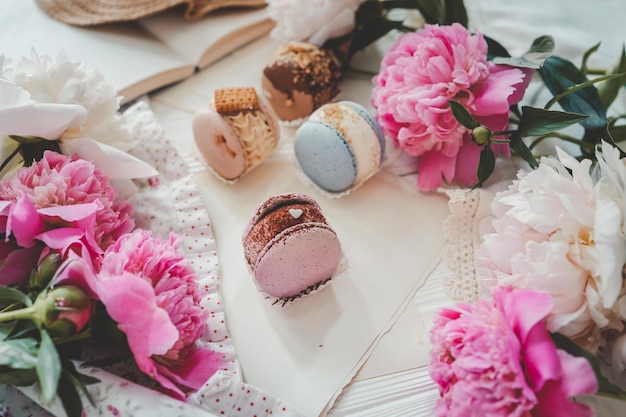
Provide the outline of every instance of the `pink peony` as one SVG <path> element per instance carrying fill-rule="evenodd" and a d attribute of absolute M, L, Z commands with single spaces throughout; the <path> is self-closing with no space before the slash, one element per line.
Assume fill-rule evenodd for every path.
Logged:
<path fill-rule="evenodd" d="M 121 235 L 133 229 L 132 206 L 126 200 L 116 200 L 117 192 L 109 183 L 108 178 L 90 162 L 74 156 L 70 157 L 46 150 L 41 160 L 19 170 L 12 176 L 0 182 L 0 234 L 5 234 L 0 246 L 0 261 L 5 261 L 0 269 L 0 284 L 18 283 L 27 278 L 23 273 L 32 267 L 31 263 L 45 247 L 65 253 L 73 244 L 80 244 L 88 248 L 96 265 L 100 254 Z M 24 264 L 26 252 L 30 258 L 30 262 Z"/>
<path fill-rule="evenodd" d="M 173 232 L 167 240 L 153 238 L 149 232 L 138 230 L 124 236 L 105 251 L 101 270 L 98 276 L 95 290 L 111 318 L 118 323 L 118 327 L 126 334 L 130 348 L 140 369 L 176 396 L 182 398 L 185 390 L 197 390 L 222 364 L 220 356 L 196 343 L 205 328 L 209 313 L 199 305 L 205 293 L 198 287 L 197 276 L 183 254 L 177 250 L 179 239 Z"/>
<path fill-rule="evenodd" d="M 431 336 L 432 349 L 430 369 L 431 377 L 439 385 L 441 397 L 436 405 L 435 414 L 439 416 L 448 416 L 577 417 L 593 416 L 593 411 L 584 405 L 569 401 L 571 396 L 596 393 L 598 384 L 591 366 L 584 358 L 574 357 L 556 348 L 543 322 L 552 307 L 551 297 L 547 294 L 521 289 L 498 287 L 493 290 L 493 300 L 479 300 L 476 304 L 462 303 L 451 309 L 442 309 L 435 318 Z"/>
<path fill-rule="evenodd" d="M 418 187 L 429 192 L 440 186 L 443 180 L 472 186 L 477 180 L 476 175 L 481 147 L 472 142 L 470 132 L 456 121 L 449 106 L 448 100 L 460 101 L 475 119 L 493 131 L 503 131 L 508 127 L 509 107 L 521 100 L 531 77 L 531 71 L 487 62 L 487 43 L 480 33 L 472 34 L 461 25 L 456 23 L 450 26 L 426 25 L 424 29 L 402 35 L 388 51 L 382 61 L 380 72 L 373 80 L 375 85 L 372 102 L 376 110 L 378 121 L 387 135 L 391 136 L 395 144 L 409 154 L 418 158 Z M 509 155 L 509 146 L 502 145 L 491 145 L 494 152 Z"/>

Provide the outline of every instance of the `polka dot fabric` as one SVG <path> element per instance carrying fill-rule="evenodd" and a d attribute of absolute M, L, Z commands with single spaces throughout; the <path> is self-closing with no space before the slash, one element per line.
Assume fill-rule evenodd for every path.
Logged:
<path fill-rule="evenodd" d="M 232 341 L 229 337 L 219 293 L 219 268 L 216 244 L 212 231 L 210 219 L 200 192 L 184 160 L 169 141 L 146 101 L 141 101 L 130 107 L 124 114 L 134 137 L 139 137 L 142 147 L 131 152 L 152 164 L 159 172 L 158 178 L 150 178 L 130 200 L 134 204 L 138 226 L 151 230 L 156 234 L 167 235 L 172 231 L 183 237 L 182 249 L 199 276 L 199 282 L 208 292 L 201 306 L 210 312 L 207 324 L 199 342 L 220 353 L 224 361 L 223 369 L 211 377 L 199 392 L 190 396 L 188 402 L 219 416 L 238 416 L 245 417 L 277 415 L 288 417 L 303 417 L 303 415 L 265 393 L 242 382 L 240 367 Z"/>
<path fill-rule="evenodd" d="M 223 378 L 219 375 L 217 375 L 209 381 L 194 395 L 190 401 L 194 401 L 201 405 L 210 406 L 211 411 L 219 416 L 236 417 L 303 417 L 301 413 L 288 405 L 249 385 L 229 378 Z"/>
<path fill-rule="evenodd" d="M 201 305 L 210 312 L 209 318 L 200 342 L 223 355 L 224 370 L 238 377 L 240 371 L 234 347 L 228 335 L 218 290 L 219 274 L 218 255 L 209 217 L 199 190 L 185 163 L 167 138 L 163 129 L 145 101 L 141 101 L 129 108 L 125 114 L 131 133 L 143 146 L 132 153 L 152 164 L 159 171 L 159 176 L 148 180 L 130 200 L 135 207 L 135 211 L 139 226 L 149 229 L 155 234 L 166 236 L 172 231 L 183 238 L 181 248 L 199 276 L 199 284 L 208 292 Z"/>

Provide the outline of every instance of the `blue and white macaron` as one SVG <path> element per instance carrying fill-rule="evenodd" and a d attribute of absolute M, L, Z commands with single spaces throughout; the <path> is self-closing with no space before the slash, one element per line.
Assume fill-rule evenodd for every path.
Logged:
<path fill-rule="evenodd" d="M 370 113 L 358 103 L 347 101 L 328 103 L 316 110 L 297 130 L 294 142 L 296 158 L 304 173 L 318 186 L 324 190 L 332 192 L 342 192 L 362 183 L 379 169 L 384 156 L 385 141 L 382 131 Z"/>

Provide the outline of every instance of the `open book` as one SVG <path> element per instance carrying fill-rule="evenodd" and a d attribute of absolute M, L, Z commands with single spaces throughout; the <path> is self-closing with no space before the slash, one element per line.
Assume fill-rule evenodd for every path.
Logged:
<path fill-rule="evenodd" d="M 218 10 L 196 21 L 191 22 L 184 19 L 184 10 L 176 8 L 137 21 L 90 27 L 75 27 L 55 20 L 40 9 L 34 0 L 1 0 L 0 5 L 0 54 L 16 62 L 23 56 L 29 56 L 32 48 L 40 55 L 46 54 L 55 57 L 63 49 L 68 51 L 72 60 L 84 63 L 86 67 L 99 71 L 117 90 L 124 97 L 123 102 L 128 102 L 141 95 L 189 77 L 198 69 L 202 69 L 241 46 L 269 32 L 273 25 L 264 8 L 253 8 Z"/>

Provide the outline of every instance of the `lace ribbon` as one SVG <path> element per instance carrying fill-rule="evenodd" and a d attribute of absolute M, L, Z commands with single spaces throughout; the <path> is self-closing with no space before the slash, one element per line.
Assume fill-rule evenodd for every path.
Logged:
<path fill-rule="evenodd" d="M 444 223 L 443 231 L 444 237 L 447 241 L 445 257 L 448 266 L 454 273 L 444 278 L 444 289 L 453 300 L 473 302 L 479 298 L 479 286 L 476 280 L 476 275 L 474 265 L 474 221 L 480 202 L 480 190 L 454 189 L 447 189 L 442 191 L 449 196 L 449 202 L 450 214 Z"/>

